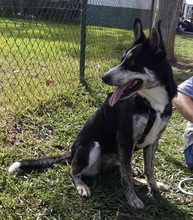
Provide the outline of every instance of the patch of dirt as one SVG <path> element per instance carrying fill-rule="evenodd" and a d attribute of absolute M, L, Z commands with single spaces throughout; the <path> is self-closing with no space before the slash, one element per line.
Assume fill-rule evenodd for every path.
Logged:
<path fill-rule="evenodd" d="M 10 119 L 7 123 L 7 132 L 5 140 L 5 145 L 25 145 L 25 140 L 24 136 L 26 136 L 26 130 L 28 126 L 33 126 L 33 123 L 28 119 L 17 119 L 13 118 L 15 119 Z M 35 132 L 30 132 L 31 134 L 28 133 L 31 139 L 32 135 L 35 138 L 37 138 L 37 135 L 35 135 Z"/>
<path fill-rule="evenodd" d="M 16 145 L 23 146 L 23 147 L 27 145 L 26 142 L 30 140 L 31 141 L 37 143 L 41 142 L 41 140 L 49 136 L 53 135 L 53 129 L 50 125 L 46 124 L 36 124 L 38 123 L 32 121 L 28 118 L 16 119 L 15 117 L 14 119 L 10 119 L 7 123 L 7 130 L 5 140 L 5 146 Z"/>
<path fill-rule="evenodd" d="M 173 69 L 174 77 L 176 81 L 177 85 L 178 85 L 193 75 L 193 61 L 189 59 L 185 58 L 178 58 L 175 64 L 173 64 L 172 69 Z"/>
<path fill-rule="evenodd" d="M 175 64 L 172 66 L 175 68 L 183 70 L 189 70 L 193 71 L 193 60 L 185 58 L 177 58 L 177 60 Z"/>

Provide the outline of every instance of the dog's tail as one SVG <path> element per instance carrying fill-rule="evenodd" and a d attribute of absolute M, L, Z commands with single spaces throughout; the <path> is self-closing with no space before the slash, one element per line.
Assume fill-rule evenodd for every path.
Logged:
<path fill-rule="evenodd" d="M 47 157 L 35 160 L 24 160 L 19 162 L 15 162 L 9 167 L 8 172 L 11 172 L 9 173 L 16 171 L 17 169 L 21 169 L 21 170 L 29 172 L 33 170 L 39 171 L 48 168 L 54 167 L 54 166 L 59 164 L 66 165 L 69 163 L 71 163 L 71 155 L 72 154 L 68 153 L 60 156 L 51 157 Z"/>

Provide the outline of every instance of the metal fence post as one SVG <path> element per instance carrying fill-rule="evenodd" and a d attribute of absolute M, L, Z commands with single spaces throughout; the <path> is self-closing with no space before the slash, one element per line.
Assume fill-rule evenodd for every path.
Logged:
<path fill-rule="evenodd" d="M 80 81 L 84 81 L 85 71 L 85 57 L 86 41 L 86 23 L 87 7 L 87 0 L 82 0 L 81 9 L 81 31 L 80 48 Z"/>

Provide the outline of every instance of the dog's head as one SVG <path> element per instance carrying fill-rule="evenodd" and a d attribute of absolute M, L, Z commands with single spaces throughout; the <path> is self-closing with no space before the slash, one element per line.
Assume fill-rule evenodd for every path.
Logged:
<path fill-rule="evenodd" d="M 118 86 L 117 90 L 115 91 L 110 100 L 110 105 L 112 106 L 120 99 L 126 98 L 130 96 L 134 93 L 143 88 L 149 89 L 154 86 L 161 81 L 155 80 L 160 77 L 156 75 L 160 71 L 161 63 L 165 60 L 166 56 L 165 50 L 160 29 L 160 25 L 161 21 L 158 21 L 153 28 L 149 37 L 150 38 L 146 38 L 143 30 L 141 20 L 137 18 L 134 23 L 134 42 L 132 46 L 127 50 L 122 58 L 121 63 L 104 74 L 102 78 L 106 84 L 114 86 Z"/>

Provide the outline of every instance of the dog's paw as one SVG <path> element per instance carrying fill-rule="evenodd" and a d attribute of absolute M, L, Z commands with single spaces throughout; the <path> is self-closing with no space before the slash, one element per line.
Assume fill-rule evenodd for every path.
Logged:
<path fill-rule="evenodd" d="M 89 187 L 85 185 L 78 185 L 76 188 L 79 195 L 86 197 L 90 197 L 91 195 L 91 191 Z"/>
<path fill-rule="evenodd" d="M 144 205 L 143 201 L 141 200 L 135 195 L 136 196 L 130 196 L 129 200 L 128 198 L 127 200 L 128 204 L 132 207 L 136 209 L 144 209 L 145 206 Z"/>

